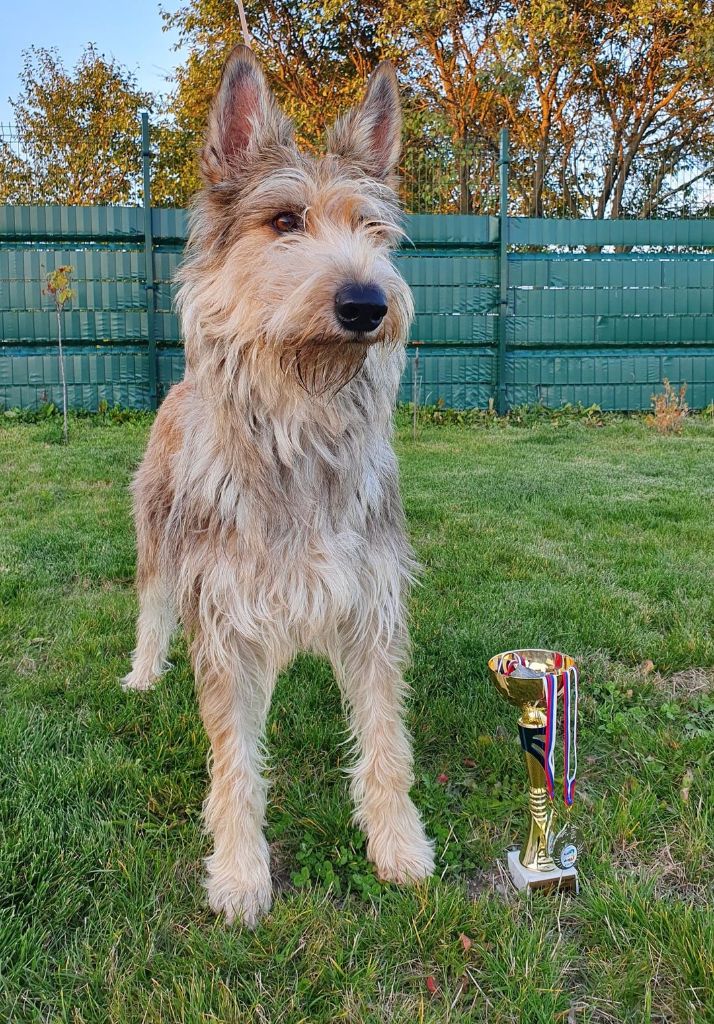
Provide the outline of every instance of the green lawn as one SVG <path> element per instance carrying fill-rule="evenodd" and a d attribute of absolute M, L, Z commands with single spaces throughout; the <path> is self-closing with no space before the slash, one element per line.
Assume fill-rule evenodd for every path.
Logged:
<path fill-rule="evenodd" d="M 713 820 L 714 424 L 692 421 L 680 437 L 659 437 L 639 420 L 589 427 L 578 422 L 528 427 L 423 427 L 416 446 L 405 426 L 399 436 L 404 498 L 413 540 L 426 570 L 412 603 L 414 658 L 410 712 L 418 768 L 415 798 L 438 845 L 439 879 L 412 891 L 378 884 L 365 860 L 361 836 L 352 829 L 343 769 L 348 756 L 336 688 L 325 665 L 303 658 L 280 681 L 268 731 L 273 765 L 269 825 L 278 894 L 271 915 L 253 934 L 226 928 L 206 911 L 199 879 L 208 841 L 199 831 L 207 753 L 182 640 L 175 642 L 173 669 L 150 695 L 123 694 L 116 679 L 127 670 L 135 620 L 134 551 L 126 484 L 144 449 L 149 421 L 111 424 L 91 419 L 72 422 L 70 448 L 58 445 L 59 423 L 9 424 L 0 429 L 0 823 L 0 1021 L 147 1024 L 254 1021 L 259 1024 L 417 1022 L 697 1022 L 714 1020 Z M 505 849 L 523 833 L 525 785 L 513 710 L 491 692 L 486 657 L 512 646 L 558 647 L 580 658 L 583 686 L 577 816 L 584 832 L 580 897 L 519 896 L 511 890 L 500 867 Z"/>

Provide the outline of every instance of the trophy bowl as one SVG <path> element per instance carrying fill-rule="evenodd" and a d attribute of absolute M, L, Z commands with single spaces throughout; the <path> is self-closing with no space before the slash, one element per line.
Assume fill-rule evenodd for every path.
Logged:
<path fill-rule="evenodd" d="M 563 672 L 575 665 L 575 660 L 570 656 L 540 649 L 523 649 L 496 655 L 489 660 L 488 665 L 492 680 L 503 697 L 512 704 L 522 708 L 528 705 L 545 711 L 545 702 L 543 686 L 543 677 L 546 673 L 558 671 L 558 695 L 562 695 L 563 681 Z M 543 669 L 536 676 L 524 678 L 517 675 L 518 669 L 508 675 L 497 669 L 510 654 L 523 657 L 528 667 L 536 670 L 536 666 Z M 560 666 L 555 667 L 557 658 Z"/>
<path fill-rule="evenodd" d="M 554 807 L 548 796 L 545 768 L 546 706 L 544 676 L 555 673 L 558 699 L 562 696 L 568 670 L 577 668 L 575 659 L 568 655 L 545 649 L 520 649 L 501 653 L 489 659 L 488 666 L 492 681 L 501 696 L 522 711 L 518 721 L 519 734 L 529 780 L 530 829 L 527 839 L 520 850 L 510 850 L 508 856 L 509 869 L 515 885 L 520 889 L 551 888 L 578 890 L 577 873 L 573 866 L 577 853 L 573 838 L 573 829 L 568 825 L 556 836 Z M 560 856 L 563 848 L 570 858 L 569 862 Z"/>

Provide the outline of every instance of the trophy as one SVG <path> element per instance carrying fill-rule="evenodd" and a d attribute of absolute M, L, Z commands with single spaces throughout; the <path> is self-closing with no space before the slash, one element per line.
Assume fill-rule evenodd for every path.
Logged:
<path fill-rule="evenodd" d="M 577 763 L 576 746 L 577 698 L 578 674 L 574 658 L 556 652 L 533 649 L 508 652 L 492 657 L 488 663 L 492 680 L 503 697 L 521 710 L 518 727 L 529 780 L 530 830 L 522 850 L 513 849 L 508 851 L 508 867 L 517 889 L 552 889 L 578 891 L 578 875 L 574 866 L 578 855 L 575 830 L 568 819 L 558 832 L 554 799 L 554 763 L 558 699 L 563 702 L 564 798 L 568 810 L 573 804 Z"/>

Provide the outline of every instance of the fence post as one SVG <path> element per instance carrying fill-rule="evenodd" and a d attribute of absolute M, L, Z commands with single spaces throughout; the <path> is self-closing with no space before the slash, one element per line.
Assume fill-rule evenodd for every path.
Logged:
<path fill-rule="evenodd" d="M 506 370 L 506 348 L 507 326 L 508 288 L 508 190 L 509 146 L 508 128 L 502 128 L 500 134 L 500 156 L 498 165 L 500 184 L 499 215 L 499 302 L 498 339 L 496 369 L 496 410 L 499 415 L 503 415 L 508 411 L 505 374 Z"/>
<path fill-rule="evenodd" d="M 419 355 L 419 346 L 423 343 L 416 341 L 413 343 L 414 351 L 412 393 L 413 403 L 413 421 L 412 426 L 413 440 L 416 441 L 417 433 L 419 396 L 419 368 L 420 364 Z"/>
<path fill-rule="evenodd" d="M 142 112 L 143 202 L 144 214 L 145 276 L 147 322 L 149 393 L 150 408 L 154 410 L 158 407 L 158 372 L 155 326 L 155 288 L 151 197 L 151 163 L 150 134 L 148 112 Z"/>

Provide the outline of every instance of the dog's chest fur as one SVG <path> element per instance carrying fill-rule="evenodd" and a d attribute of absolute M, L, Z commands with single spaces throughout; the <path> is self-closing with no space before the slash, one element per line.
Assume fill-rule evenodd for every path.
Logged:
<path fill-rule="evenodd" d="M 291 408 L 254 408 L 251 414 L 220 419 L 195 398 L 186 420 L 184 443 L 174 463 L 175 492 L 167 533 L 173 552 L 181 604 L 187 619 L 220 613 L 240 632 L 262 637 L 270 633 L 286 645 L 307 648 L 331 626 L 344 621 L 366 601 L 396 611 L 402 589 L 413 571 L 412 554 L 405 535 L 396 460 L 390 441 L 391 392 L 401 367 L 395 364 L 379 381 L 368 369 L 341 394 L 333 405 L 305 402 Z"/>

